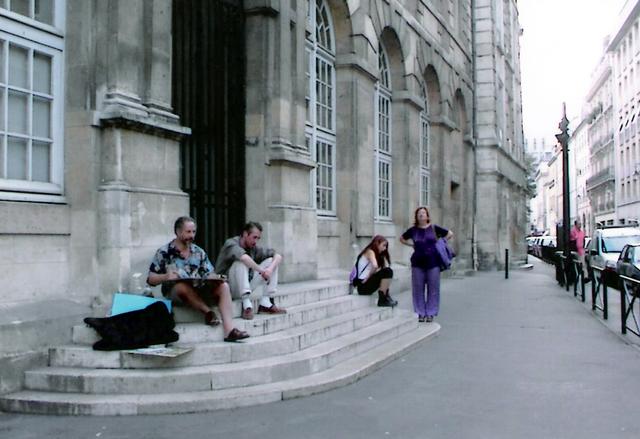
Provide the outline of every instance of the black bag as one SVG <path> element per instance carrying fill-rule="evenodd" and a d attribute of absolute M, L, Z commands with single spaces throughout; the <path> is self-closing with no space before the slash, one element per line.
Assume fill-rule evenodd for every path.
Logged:
<path fill-rule="evenodd" d="M 156 302 L 143 309 L 120 314 L 105 318 L 85 318 L 84 322 L 96 330 L 102 339 L 93 344 L 93 350 L 107 350 L 136 349 L 156 344 L 164 344 L 174 342 L 179 339 L 179 334 L 174 331 L 175 321 L 164 303 Z"/>

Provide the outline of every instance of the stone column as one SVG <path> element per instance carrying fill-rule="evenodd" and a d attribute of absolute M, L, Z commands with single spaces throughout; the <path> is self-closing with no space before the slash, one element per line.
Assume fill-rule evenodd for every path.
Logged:
<path fill-rule="evenodd" d="M 97 188 L 97 259 L 100 296 L 97 302 L 108 302 L 113 291 L 126 291 L 132 272 L 146 271 L 154 250 L 172 235 L 172 223 L 176 216 L 188 213 L 188 198 L 179 188 L 179 139 L 191 131 L 178 125 L 178 117 L 171 113 L 170 103 L 171 97 L 171 2 L 167 0 L 108 0 L 96 4 L 96 14 L 105 20 L 100 20 L 96 31 L 95 72 L 96 109 L 93 124 L 101 130 L 98 137 L 99 161 L 99 182 Z"/>
<path fill-rule="evenodd" d="M 146 0 L 144 4 L 144 32 L 145 54 L 146 58 L 144 68 L 145 85 L 143 102 L 150 114 L 165 118 L 177 123 L 177 117 L 172 112 L 171 104 L 172 94 L 171 80 L 172 30 L 172 0 Z"/>
<path fill-rule="evenodd" d="M 282 281 L 292 281 L 315 278 L 317 274 L 317 220 L 310 196 L 310 172 L 315 167 L 315 163 L 304 143 L 304 132 L 299 130 L 300 120 L 304 121 L 304 47 L 305 5 L 300 1 L 296 10 L 281 6 L 279 2 L 267 0 L 245 1 L 247 40 L 247 97 L 246 134 L 247 138 L 246 161 L 247 219 L 260 221 L 265 228 L 262 240 L 264 245 L 272 247 L 284 256 L 284 262 L 280 270 Z"/>
<path fill-rule="evenodd" d="M 105 55 L 105 60 L 103 65 L 106 75 L 103 95 L 99 92 L 98 108 L 102 108 L 103 118 L 111 114 L 129 113 L 141 116 L 147 116 L 147 109 L 141 104 L 141 86 L 144 68 L 144 34 L 143 30 L 144 18 L 143 1 L 107 0 L 99 3 L 97 7 L 98 13 L 106 17 L 106 21 L 100 29 L 104 40 L 99 42 L 101 49 L 99 55 Z"/>

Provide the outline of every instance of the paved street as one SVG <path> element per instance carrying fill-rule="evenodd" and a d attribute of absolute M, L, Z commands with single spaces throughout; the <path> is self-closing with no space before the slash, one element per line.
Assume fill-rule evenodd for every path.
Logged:
<path fill-rule="evenodd" d="M 534 270 L 512 272 L 508 281 L 501 272 L 483 273 L 462 279 L 448 279 L 443 282 L 442 311 L 437 321 L 443 326 L 439 336 L 420 345 L 407 355 L 351 386 L 307 398 L 222 412 L 194 415 L 111 418 L 72 418 L 0 414 L 0 438 L 8 438 L 255 438 L 449 438 L 453 439 L 474 438 L 640 438 L 640 420 L 634 410 L 640 401 L 640 350 L 636 344 L 627 342 L 591 313 L 590 309 L 555 284 L 552 267 L 534 260 Z M 410 294 L 399 295 L 403 307 L 409 307 Z M 610 316 L 618 328 L 619 316 L 614 314 Z"/>

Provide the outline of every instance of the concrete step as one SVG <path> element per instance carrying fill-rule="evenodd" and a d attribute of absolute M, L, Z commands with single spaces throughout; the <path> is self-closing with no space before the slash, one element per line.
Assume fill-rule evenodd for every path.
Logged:
<path fill-rule="evenodd" d="M 287 307 L 287 314 L 270 315 L 256 313 L 253 320 L 244 320 L 240 318 L 234 318 L 234 326 L 249 333 L 253 337 L 265 335 L 345 313 L 357 308 L 367 307 L 371 304 L 371 297 L 367 297 L 352 295 L 343 295 L 312 303 L 307 303 L 297 306 Z M 223 333 L 221 325 L 214 328 L 204 325 L 200 319 L 197 324 L 185 323 L 176 324 L 175 330 L 180 336 L 179 343 L 197 343 L 223 340 Z M 83 324 L 74 326 L 72 333 L 73 343 L 84 345 L 91 345 L 100 339 L 98 335 L 91 327 Z"/>
<path fill-rule="evenodd" d="M 279 285 L 278 292 L 273 296 L 274 302 L 278 306 L 287 308 L 329 299 L 350 294 L 349 293 L 348 281 L 335 280 L 319 280 L 297 282 Z M 202 314 L 188 307 L 174 304 L 173 310 L 175 323 L 202 322 Z M 233 313 L 234 317 L 240 317 L 242 310 L 241 300 L 233 300 Z M 258 310 L 258 297 L 252 297 L 252 301 L 254 310 Z M 106 310 L 97 310 L 100 316 L 106 315 Z M 212 309 L 218 309 L 214 305 Z"/>
<path fill-rule="evenodd" d="M 411 312 L 395 310 L 394 317 L 291 354 L 275 356 L 246 362 L 186 367 L 175 369 L 94 369 L 49 367 L 25 372 L 25 389 L 36 390 L 55 392 L 110 394 L 141 394 L 190 392 L 248 386 L 288 380 L 319 372 L 386 342 L 397 338 L 406 332 L 417 328 L 417 321 Z"/>
<path fill-rule="evenodd" d="M 45 366 L 47 362 L 47 350 L 51 345 L 70 343 L 72 326 L 82 322 L 82 318 L 89 315 L 90 310 L 88 306 L 67 300 L 61 299 L 31 302 L 9 303 L 0 305 L 0 372 L 0 395 L 18 390 L 22 387 L 24 371 L 32 368 Z"/>
<path fill-rule="evenodd" d="M 144 357 L 120 351 L 103 352 L 93 350 L 90 346 L 76 345 L 54 347 L 49 350 L 49 366 L 56 367 L 110 368 L 170 368 L 257 360 L 261 358 L 292 353 L 357 330 L 383 320 L 390 318 L 393 314 L 391 308 L 365 307 L 342 314 L 281 331 L 261 337 L 250 338 L 242 343 L 232 344 L 219 341 L 196 343 L 177 342 L 172 346 L 193 347 L 193 352 L 174 358 Z M 203 324 L 182 324 L 186 326 L 198 326 L 197 331 Z M 208 330 L 221 330 L 216 327 Z"/>
<path fill-rule="evenodd" d="M 238 388 L 155 394 L 138 394 L 114 395 L 75 393 L 57 393 L 28 390 L 19 392 L 0 399 L 0 408 L 4 411 L 54 415 L 134 415 L 202 412 L 223 409 L 228 409 L 289 399 L 319 393 L 352 383 L 374 371 L 402 355 L 422 341 L 435 336 L 441 327 L 436 323 L 420 325 L 396 338 L 384 342 L 376 340 L 376 344 L 373 348 L 312 374 L 267 384 L 261 384 Z"/>

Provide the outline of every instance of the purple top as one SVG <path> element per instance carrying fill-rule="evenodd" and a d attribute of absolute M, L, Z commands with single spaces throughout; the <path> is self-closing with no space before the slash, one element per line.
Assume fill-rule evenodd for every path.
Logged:
<path fill-rule="evenodd" d="M 436 248 L 436 242 L 438 238 L 448 235 L 448 230 L 439 226 L 434 224 L 424 228 L 414 226 L 408 229 L 402 234 L 402 238 L 406 240 L 411 239 L 414 244 L 414 251 L 411 257 L 411 263 L 412 267 L 418 267 L 428 269 L 439 266 L 440 260 Z"/>

